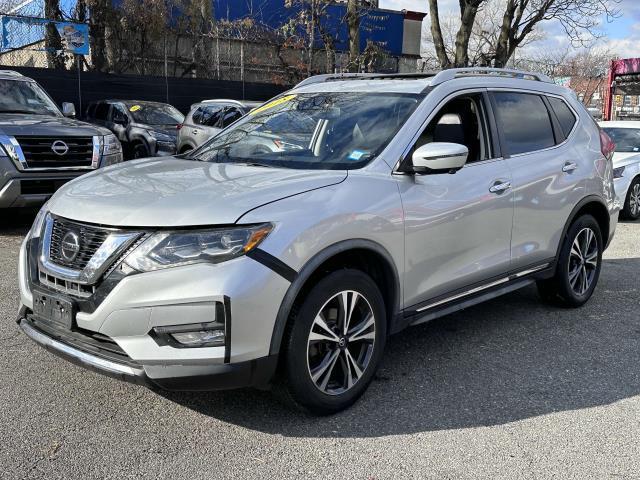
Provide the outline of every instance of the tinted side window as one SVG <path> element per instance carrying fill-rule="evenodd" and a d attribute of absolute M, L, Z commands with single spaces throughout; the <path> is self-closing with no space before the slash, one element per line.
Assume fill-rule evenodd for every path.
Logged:
<path fill-rule="evenodd" d="M 222 122 L 222 128 L 226 128 L 229 125 L 237 120 L 243 116 L 242 112 L 237 108 L 233 107 L 229 107 L 225 110 Z"/>
<path fill-rule="evenodd" d="M 100 103 L 96 105 L 95 114 L 95 118 L 99 120 L 107 120 L 110 105 L 106 103 Z"/>
<path fill-rule="evenodd" d="M 541 97 L 537 95 L 511 92 L 493 92 L 497 109 L 497 115 L 504 137 L 508 153 L 512 155 L 535 151 L 554 146 L 555 142 L 551 120 L 547 109 Z"/>
<path fill-rule="evenodd" d="M 94 118 L 95 114 L 96 104 L 90 104 L 87 108 L 86 113 L 86 117 L 90 118 Z"/>
<path fill-rule="evenodd" d="M 192 118 L 192 122 L 197 125 L 202 124 L 202 121 L 203 107 L 198 107 L 193 113 L 191 117 Z"/>
<path fill-rule="evenodd" d="M 571 109 L 568 106 L 562 99 L 554 97 L 548 97 L 549 102 L 560 124 L 563 133 L 565 138 L 567 137 L 573 128 L 576 122 L 575 116 Z"/>

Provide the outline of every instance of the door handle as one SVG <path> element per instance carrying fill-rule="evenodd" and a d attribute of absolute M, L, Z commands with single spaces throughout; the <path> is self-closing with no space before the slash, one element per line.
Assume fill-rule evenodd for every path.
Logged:
<path fill-rule="evenodd" d="M 506 182 L 497 181 L 497 182 L 492 185 L 489 189 L 490 192 L 499 194 L 511 188 L 511 182 L 506 181 Z"/>
<path fill-rule="evenodd" d="M 566 173 L 570 173 L 576 170 L 578 166 L 577 163 L 573 162 L 569 162 L 565 163 L 562 169 L 562 171 Z"/>

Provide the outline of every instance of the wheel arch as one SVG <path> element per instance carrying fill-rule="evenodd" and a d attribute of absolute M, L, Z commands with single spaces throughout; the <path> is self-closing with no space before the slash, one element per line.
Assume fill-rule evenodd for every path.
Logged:
<path fill-rule="evenodd" d="M 563 242 L 568 230 L 577 218 L 583 215 L 588 214 L 594 217 L 600 226 L 603 241 L 605 244 L 605 249 L 608 245 L 610 228 L 610 213 L 603 199 L 595 195 L 591 195 L 582 199 L 573 209 L 563 229 L 557 249 L 556 261 L 559 257 Z"/>
<path fill-rule="evenodd" d="M 336 243 L 322 250 L 314 256 L 302 267 L 289 287 L 280 305 L 272 335 L 270 346 L 270 354 L 278 354 L 291 312 L 295 305 L 318 280 L 327 274 L 342 268 L 355 268 L 363 271 L 369 275 L 378 286 L 385 302 L 385 308 L 387 315 L 387 332 L 392 333 L 396 319 L 400 310 L 400 281 L 398 270 L 392 257 L 383 246 L 373 241 L 365 239 L 351 239 Z"/>

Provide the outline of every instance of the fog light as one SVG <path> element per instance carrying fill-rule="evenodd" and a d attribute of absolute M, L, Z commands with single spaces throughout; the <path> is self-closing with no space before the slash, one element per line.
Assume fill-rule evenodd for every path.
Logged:
<path fill-rule="evenodd" d="M 225 346 L 225 333 L 224 324 L 216 322 L 209 322 L 207 323 L 199 323 L 169 326 L 161 326 L 155 327 L 150 334 L 160 346 L 168 345 L 179 348 Z"/>
<path fill-rule="evenodd" d="M 203 344 L 216 343 L 217 341 L 220 345 L 224 344 L 224 330 L 201 330 L 194 332 L 172 333 L 171 335 L 175 340 L 184 345 L 191 346 L 199 346 Z"/>

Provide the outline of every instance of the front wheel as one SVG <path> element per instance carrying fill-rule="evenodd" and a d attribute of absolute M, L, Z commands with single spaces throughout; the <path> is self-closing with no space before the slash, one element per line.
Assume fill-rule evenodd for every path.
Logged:
<path fill-rule="evenodd" d="M 630 186 L 628 191 L 627 196 L 624 207 L 622 213 L 625 218 L 631 220 L 637 220 L 640 216 L 640 177 L 636 177 L 632 182 Z"/>
<path fill-rule="evenodd" d="M 296 406 L 316 414 L 330 414 L 346 408 L 355 402 L 364 392 L 373 378 L 381 359 L 386 339 L 386 318 L 384 301 L 378 288 L 369 276 L 360 271 L 347 269 L 331 273 L 314 286 L 291 318 L 284 345 L 284 388 L 289 398 Z"/>
<path fill-rule="evenodd" d="M 562 306 L 571 307 L 579 307 L 588 301 L 593 294 L 599 278 L 602 261 L 602 254 L 604 249 L 601 230 L 599 225 L 592 215 L 582 215 L 569 228 L 562 244 L 555 275 L 550 279 L 537 282 L 539 292 L 544 299 Z"/>
<path fill-rule="evenodd" d="M 135 159 L 145 158 L 150 156 L 147 148 L 145 144 L 141 143 L 136 143 L 133 148 L 132 156 L 134 160 Z"/>

